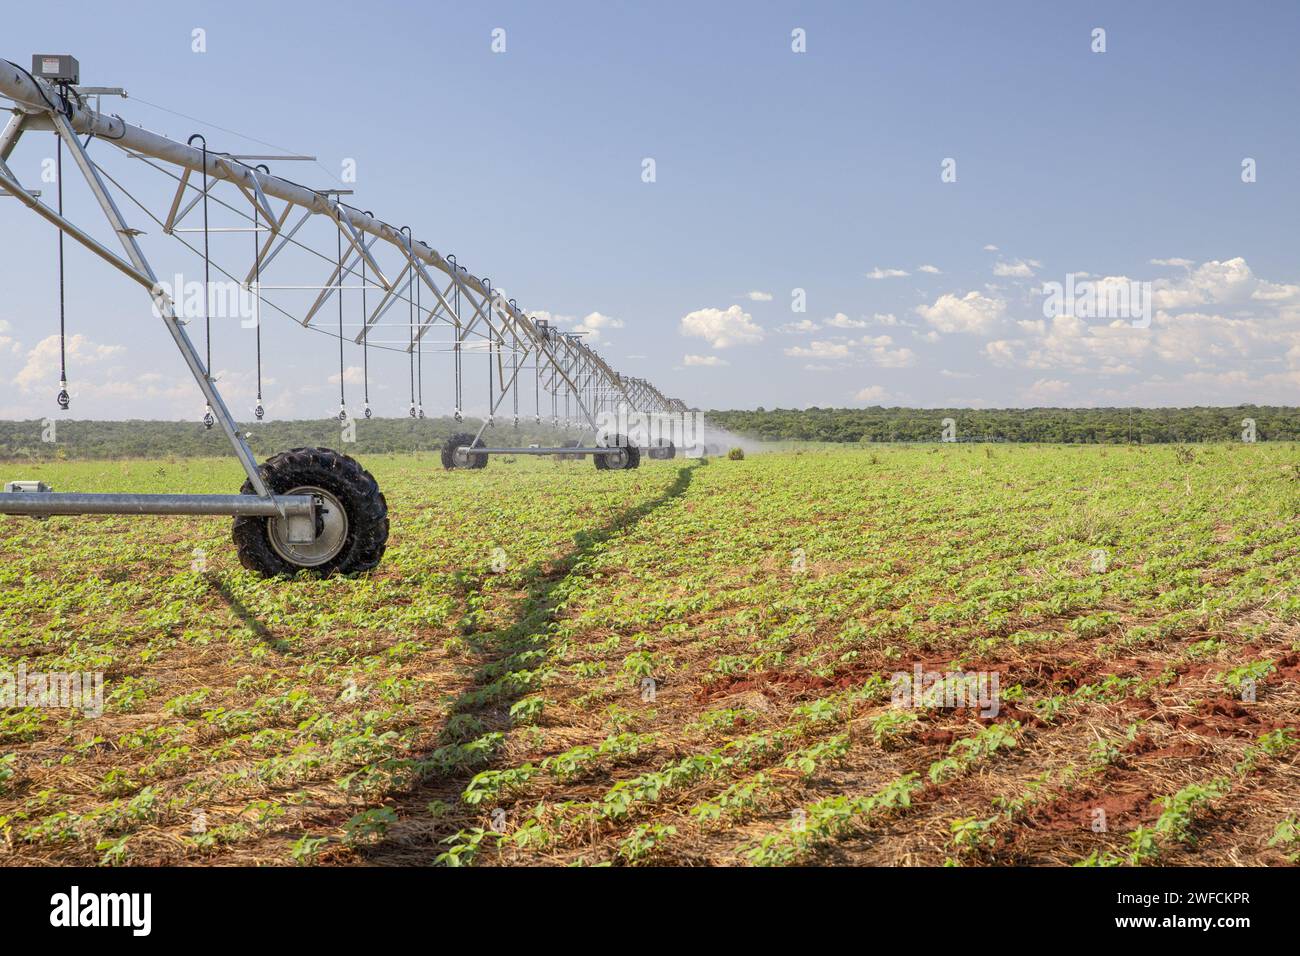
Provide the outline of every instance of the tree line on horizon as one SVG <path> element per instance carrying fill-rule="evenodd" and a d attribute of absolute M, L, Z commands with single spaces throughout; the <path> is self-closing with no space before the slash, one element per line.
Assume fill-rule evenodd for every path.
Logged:
<path fill-rule="evenodd" d="M 944 439 L 945 419 L 951 419 L 950 435 L 957 442 L 1025 442 L 1075 444 L 1141 444 L 1242 441 L 1250 419 L 1258 441 L 1300 441 L 1300 407 L 1243 405 L 1231 407 L 1154 408 L 915 409 L 885 407 L 727 410 L 705 411 L 705 421 L 743 437 L 768 442 L 805 441 L 839 443 L 904 442 L 937 442 Z M 225 456 L 231 449 L 220 429 L 207 429 L 199 422 L 143 420 L 117 421 L 55 420 L 53 437 L 46 421 L 0 421 L 0 459 L 13 460 L 108 459 Z M 330 447 L 352 454 L 433 453 L 454 433 L 478 431 L 479 421 L 444 418 L 378 418 L 356 421 L 355 442 L 344 442 L 340 423 L 332 419 L 258 422 L 240 425 L 259 459 L 298 445 Z M 520 446 L 536 443 L 548 446 L 579 438 L 579 430 L 557 431 L 524 418 L 518 428 L 499 423 L 485 435 L 491 445 Z"/>
<path fill-rule="evenodd" d="M 1137 408 L 922 409 L 893 407 L 724 410 L 705 412 L 706 420 L 744 437 L 764 441 L 811 441 L 845 443 L 878 442 L 936 442 L 944 439 L 945 419 L 951 419 L 953 441 L 1085 444 L 1144 444 L 1231 441 L 1244 441 L 1252 421 L 1254 438 L 1260 441 L 1300 441 L 1300 407 L 1243 405 L 1227 407 Z"/>
<path fill-rule="evenodd" d="M 47 421 L 0 421 L 0 459 L 37 461 L 89 459 L 196 457 L 229 455 L 232 447 L 219 427 L 208 429 L 200 422 L 148 420 L 108 421 L 55 419 L 52 442 Z M 458 423 L 450 417 L 416 419 L 404 418 L 376 418 L 355 420 L 355 441 L 345 441 L 341 423 L 333 419 L 266 421 L 239 424 L 259 461 L 288 448 L 309 446 L 331 448 L 353 456 L 393 453 L 437 453 L 452 434 L 477 431 L 480 421 L 468 420 Z M 535 426 L 530 419 L 517 429 L 500 423 L 484 434 L 488 444 L 515 447 L 536 443 L 550 446 L 579 438 L 578 430 L 556 432 L 548 426 Z"/>

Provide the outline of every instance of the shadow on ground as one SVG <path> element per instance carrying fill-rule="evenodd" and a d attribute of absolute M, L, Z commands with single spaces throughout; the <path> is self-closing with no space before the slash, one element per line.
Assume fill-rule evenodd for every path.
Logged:
<path fill-rule="evenodd" d="M 514 723 L 510 708 L 522 698 L 540 690 L 539 686 L 513 679 L 516 674 L 544 666 L 549 659 L 551 631 L 555 616 L 555 591 L 580 570 L 580 565 L 604 542 L 625 531 L 686 492 L 699 462 L 679 468 L 674 482 L 658 496 L 622 512 L 597 529 L 580 531 L 574 535 L 574 549 L 557 560 L 533 564 L 521 574 L 529 589 L 507 626 L 476 631 L 477 608 L 482 579 L 464 579 L 467 614 L 463 623 L 467 640 L 482 661 L 471 684 L 453 702 L 437 748 L 414 758 L 420 780 L 415 786 L 392 792 L 380 802 L 396 812 L 397 818 L 380 842 L 357 848 L 359 860 L 374 865 L 413 865 L 433 863 L 437 855 L 449 849 L 444 841 L 464 827 L 480 825 L 481 815 L 464 806 L 460 797 L 471 778 L 480 771 L 494 768 L 496 761 L 473 744 L 488 733 L 508 731 Z M 446 813 L 436 818 L 428 808 L 434 800 L 447 804 Z"/>
<path fill-rule="evenodd" d="M 282 654 L 288 652 L 289 643 L 278 637 L 266 627 L 229 587 L 223 580 L 214 573 L 209 572 L 204 575 L 204 579 L 211 590 L 215 593 L 234 615 L 246 630 L 273 650 Z"/>

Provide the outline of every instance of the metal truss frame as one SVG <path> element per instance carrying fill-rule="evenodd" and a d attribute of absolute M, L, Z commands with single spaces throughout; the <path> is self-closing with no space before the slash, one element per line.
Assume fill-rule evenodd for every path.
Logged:
<path fill-rule="evenodd" d="M 645 380 L 619 375 L 582 337 L 533 318 L 481 278 L 409 233 L 347 204 L 327 190 L 315 190 L 274 175 L 242 158 L 182 144 L 89 107 L 82 98 L 0 59 L 0 95 L 13 101 L 13 116 L 0 132 L 0 188 L 145 288 L 259 497 L 271 499 L 253 456 L 176 311 L 173 301 L 164 292 L 104 179 L 126 192 L 89 157 L 88 144 L 98 139 L 174 178 L 177 184 L 166 215 L 156 216 L 136 197 L 126 194 L 170 236 L 184 243 L 182 224 L 199 203 L 209 199 L 229 209 L 237 208 L 214 195 L 220 184 L 233 185 L 252 215 L 236 210 L 267 236 L 255 245 L 255 262 L 241 282 L 251 288 L 256 277 L 259 302 L 264 288 L 308 288 L 319 293 L 305 314 L 292 316 L 306 328 L 360 267 L 364 286 L 381 293 L 377 304 L 365 314 L 356 344 L 367 344 L 381 318 L 397 303 L 405 301 L 414 313 L 407 353 L 421 348 L 427 332 L 436 325 L 450 329 L 458 368 L 464 353 L 484 344 L 492 367 L 489 411 L 478 433 L 489 426 L 508 395 L 513 394 L 516 420 L 520 374 L 531 369 L 538 393 L 545 391 L 557 410 L 559 395 L 575 404 L 579 423 L 599 434 L 601 414 L 621 409 L 641 414 L 684 414 L 685 403 L 666 397 Z M 6 163 L 24 132 L 52 129 L 69 150 L 125 251 L 125 259 L 24 189 Z M 321 286 L 262 287 L 267 269 L 289 245 L 304 247 L 295 237 L 314 216 L 326 217 L 338 229 L 346 256 L 336 259 L 308 249 L 330 265 L 329 275 Z M 397 249 L 404 265 L 395 277 L 384 270 L 374 253 L 381 242 Z M 432 294 L 432 305 L 416 310 L 411 291 L 416 284 Z"/>

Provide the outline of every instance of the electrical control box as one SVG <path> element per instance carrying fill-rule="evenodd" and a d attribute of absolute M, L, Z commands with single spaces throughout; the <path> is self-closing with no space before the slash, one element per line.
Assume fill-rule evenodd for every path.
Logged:
<path fill-rule="evenodd" d="M 32 75 L 57 83 L 67 83 L 75 86 L 80 83 L 79 64 L 77 60 L 70 55 L 38 54 L 32 57 Z"/>

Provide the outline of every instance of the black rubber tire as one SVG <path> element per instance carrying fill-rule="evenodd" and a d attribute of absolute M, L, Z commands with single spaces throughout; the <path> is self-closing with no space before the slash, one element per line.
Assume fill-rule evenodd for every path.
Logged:
<path fill-rule="evenodd" d="M 654 460 L 672 460 L 675 456 L 676 450 L 674 445 L 670 440 L 659 445 L 650 447 L 648 451 L 649 457 Z"/>
<path fill-rule="evenodd" d="M 243 567 L 267 577 L 288 576 L 304 570 L 320 577 L 369 571 L 377 566 L 385 550 L 389 529 L 386 501 L 375 480 L 356 460 L 330 449 L 303 447 L 276 454 L 259 467 L 259 472 L 273 494 L 284 494 L 297 487 L 313 486 L 326 490 L 342 505 L 348 520 L 348 533 L 340 552 L 321 565 L 303 568 L 282 557 L 270 543 L 267 517 L 240 516 L 235 519 L 232 534 Z M 241 494 L 257 494 L 247 479 L 241 489 Z"/>
<path fill-rule="evenodd" d="M 612 445 L 622 447 L 626 454 L 626 463 L 620 467 L 610 467 L 607 455 L 593 454 L 595 466 L 599 470 L 630 470 L 638 468 L 640 463 L 640 449 L 629 443 L 624 436 L 615 436 Z"/>
<path fill-rule="evenodd" d="M 459 447 L 466 446 L 480 448 L 486 445 L 480 437 L 476 442 L 474 435 L 469 433 L 455 433 L 444 444 L 441 451 L 441 459 L 444 469 L 451 470 L 461 467 L 472 469 L 481 469 L 486 467 L 489 455 L 470 455 L 470 460 L 467 466 L 458 466 L 454 459 L 454 450 Z"/>

